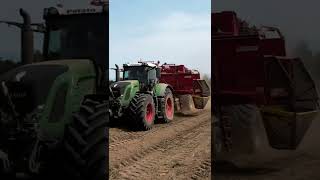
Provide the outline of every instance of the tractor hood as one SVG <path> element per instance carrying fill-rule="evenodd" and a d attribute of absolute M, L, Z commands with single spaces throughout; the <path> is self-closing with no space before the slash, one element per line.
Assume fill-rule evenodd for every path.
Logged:
<path fill-rule="evenodd" d="M 110 85 L 110 87 L 115 98 L 120 98 L 120 100 L 123 106 L 127 106 L 135 94 L 139 89 L 139 81 L 137 80 L 128 80 L 124 81 L 121 81 L 115 82 Z"/>
<path fill-rule="evenodd" d="M 44 65 L 27 65 L 19 67 L 10 71 L 6 73 L 0 77 L 0 83 L 5 82 L 6 87 L 8 88 L 8 92 L 11 97 L 15 103 L 16 107 L 17 108 L 23 111 L 23 114 L 31 112 L 37 105 L 44 104 L 47 96 L 52 84 L 56 78 L 58 76 L 62 74 L 68 70 L 68 66 L 58 65 L 48 65 L 42 64 Z"/>
<path fill-rule="evenodd" d="M 119 91 L 117 92 L 115 92 L 114 96 L 124 95 L 125 92 L 127 88 L 131 88 L 131 87 L 135 86 L 139 87 L 139 81 L 135 80 L 127 80 L 125 81 L 121 81 L 115 82 L 110 85 L 110 89 L 111 88 L 113 92 L 115 91 Z"/>
<path fill-rule="evenodd" d="M 9 94 L 15 103 L 17 108 L 24 114 L 32 111 L 39 105 L 45 104 L 48 96 L 57 77 L 65 73 L 72 72 L 70 77 L 72 77 L 72 83 L 76 83 L 76 79 L 77 80 L 89 77 L 94 76 L 94 68 L 89 68 L 91 62 L 88 60 L 61 60 L 57 61 L 48 61 L 39 63 L 35 63 L 21 66 L 10 71 L 0 76 L 0 85 L 4 81 L 8 89 Z M 3 89 L 0 87 L 1 91 Z M 1 100 L 1 93 L 0 98 Z"/>

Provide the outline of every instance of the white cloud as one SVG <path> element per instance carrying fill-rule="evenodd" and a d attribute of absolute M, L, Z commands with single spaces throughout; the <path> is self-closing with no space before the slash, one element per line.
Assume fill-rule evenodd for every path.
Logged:
<path fill-rule="evenodd" d="M 130 33 L 129 37 L 125 36 L 118 40 L 111 37 L 110 46 L 110 66 L 114 66 L 115 63 L 122 64 L 128 62 L 136 61 L 141 58 L 145 60 L 159 60 L 163 63 L 166 62 L 168 63 L 183 64 L 190 68 L 200 70 L 202 73 L 211 74 L 211 27 L 210 14 L 190 14 L 182 12 L 176 12 L 178 13 L 173 13 L 162 19 L 156 19 L 150 23 L 143 24 L 135 28 L 129 29 Z"/>

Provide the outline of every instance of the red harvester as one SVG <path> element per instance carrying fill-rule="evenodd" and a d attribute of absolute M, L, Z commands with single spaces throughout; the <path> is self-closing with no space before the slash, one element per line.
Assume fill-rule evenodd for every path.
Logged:
<path fill-rule="evenodd" d="M 210 89 L 208 85 L 205 80 L 201 80 L 199 71 L 195 70 L 191 70 L 187 68 L 183 65 L 168 64 L 164 63 L 166 64 L 161 65 L 161 75 L 160 82 L 163 83 L 170 84 L 173 89 L 173 93 L 175 97 L 175 105 L 176 111 L 185 114 L 192 114 L 198 111 L 196 109 L 204 109 L 208 101 L 210 94 Z"/>
<path fill-rule="evenodd" d="M 246 22 L 239 19 L 235 12 L 226 11 L 212 14 L 212 58 L 214 79 L 213 90 L 213 98 L 215 121 L 214 141 L 216 153 L 239 152 L 252 153 L 261 141 L 258 137 L 257 133 L 262 133 L 266 132 L 266 136 L 271 147 L 278 149 L 296 149 L 308 128 L 312 120 L 318 112 L 319 107 L 318 100 L 318 95 L 313 80 L 299 58 L 291 58 L 286 56 L 285 40 L 279 29 L 271 27 L 260 27 L 262 28 L 250 27 Z M 263 121 L 260 125 L 265 128 L 257 130 L 259 125 L 259 121 L 254 113 L 261 115 Z"/>

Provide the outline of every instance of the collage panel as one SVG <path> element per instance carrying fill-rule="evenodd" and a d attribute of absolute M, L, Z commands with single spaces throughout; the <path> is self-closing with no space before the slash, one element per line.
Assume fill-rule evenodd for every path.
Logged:
<path fill-rule="evenodd" d="M 212 11 L 211 18 L 212 32 L 211 37 L 212 41 L 213 111 L 214 124 L 213 135 L 214 179 L 228 180 L 233 179 L 268 179 L 272 180 L 281 179 L 319 179 L 320 157 L 318 140 L 319 134 L 319 65 L 318 54 L 319 50 L 318 43 L 317 23 L 313 20 L 320 16 L 314 5 L 319 3 L 315 1 L 302 2 L 298 1 L 259 1 L 245 0 L 240 2 L 216 0 L 212 2 Z"/>
<path fill-rule="evenodd" d="M 125 0 L 110 2 L 110 69 L 109 73 L 111 94 L 110 105 L 111 113 L 110 117 L 109 170 L 109 179 L 211 179 L 211 68 L 211 47 L 210 34 L 211 30 L 210 13 L 210 0 L 200 1 L 192 0 L 187 2 L 166 0 L 158 1 L 149 1 L 145 0 L 135 1 Z"/>
<path fill-rule="evenodd" d="M 91 2 L 85 1 L 52 2 L 44 1 L 13 1 L 1 2 L 0 9 L 0 105 L 0 180 L 15 179 L 74 179 L 85 180 L 94 179 L 101 180 L 108 179 L 108 95 L 108 91 L 109 25 L 109 9 L 107 1 L 95 1 Z"/>

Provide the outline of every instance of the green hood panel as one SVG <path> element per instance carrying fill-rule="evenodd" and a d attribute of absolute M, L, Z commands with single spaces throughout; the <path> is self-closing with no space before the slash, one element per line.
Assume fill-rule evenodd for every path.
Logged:
<path fill-rule="evenodd" d="M 27 113 L 31 112 L 41 106 L 41 111 L 37 116 L 41 130 L 39 138 L 50 139 L 63 138 L 64 129 L 66 124 L 70 123 L 72 119 L 72 112 L 77 112 L 84 97 L 86 95 L 95 93 L 96 77 L 95 67 L 92 61 L 78 59 L 80 60 L 65 60 L 47 61 L 25 65 L 14 69 L 0 76 L 0 81 L 6 81 L 6 83 L 10 88 L 10 92 L 16 94 L 25 93 L 27 99 L 25 99 L 26 105 L 21 105 L 21 112 L 25 111 Z M 17 99 L 17 103 L 21 101 L 20 99 Z"/>
<path fill-rule="evenodd" d="M 69 59 L 71 60 L 61 60 L 47 61 L 31 64 L 34 66 L 43 64 L 62 65 L 67 66 L 74 76 L 76 76 L 75 78 L 79 79 L 80 80 L 90 78 L 95 78 L 95 72 L 94 63 L 93 65 L 92 61 L 83 59 L 76 60 L 73 60 Z"/>
<path fill-rule="evenodd" d="M 122 106 L 127 107 L 129 104 L 131 100 L 139 90 L 139 81 L 135 80 L 128 80 L 124 81 L 121 81 L 115 82 L 110 85 L 110 87 L 114 93 L 116 91 L 120 92 L 120 97 L 118 97 L 122 105 Z"/>

